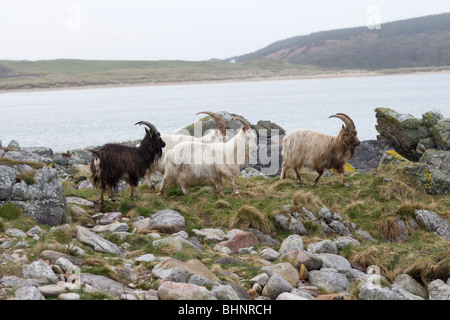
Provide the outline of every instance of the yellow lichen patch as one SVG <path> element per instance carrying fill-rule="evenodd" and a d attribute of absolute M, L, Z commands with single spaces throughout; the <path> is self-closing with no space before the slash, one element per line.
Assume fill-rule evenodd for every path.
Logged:
<path fill-rule="evenodd" d="M 346 163 L 344 167 L 344 171 L 347 172 L 356 172 L 356 170 L 351 164 L 347 163 Z"/>
<path fill-rule="evenodd" d="M 385 152 L 391 155 L 391 156 L 397 160 L 402 161 L 400 162 L 405 162 L 410 163 L 412 162 L 399 154 L 394 150 L 389 150 Z"/>

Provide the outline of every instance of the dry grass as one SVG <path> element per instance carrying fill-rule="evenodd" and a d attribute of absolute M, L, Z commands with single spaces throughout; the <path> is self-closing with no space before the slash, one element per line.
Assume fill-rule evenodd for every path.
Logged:
<path fill-rule="evenodd" d="M 240 229 L 253 228 L 257 229 L 267 234 L 273 233 L 274 229 L 273 225 L 269 219 L 268 216 L 258 210 L 252 206 L 244 205 L 238 211 L 236 215 L 231 218 L 230 223 L 230 228 L 236 228 Z"/>

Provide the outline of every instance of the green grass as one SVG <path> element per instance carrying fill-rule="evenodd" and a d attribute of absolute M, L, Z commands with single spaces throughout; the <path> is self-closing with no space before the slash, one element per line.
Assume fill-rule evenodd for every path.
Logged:
<path fill-rule="evenodd" d="M 105 61 L 58 59 L 60 60 L 30 61 L 18 61 L 4 60 L 0 61 L 0 67 L 7 68 L 17 75 L 34 74 L 40 76 L 25 76 L 0 79 L 0 90 L 46 88 L 71 87 L 105 85 L 115 85 L 189 82 L 236 80 L 243 80 L 261 78 L 316 75 L 326 72 L 315 67 L 287 64 L 282 62 L 265 59 L 261 59 L 245 63 L 231 63 L 220 61 L 202 61 L 198 62 L 184 61 Z"/>

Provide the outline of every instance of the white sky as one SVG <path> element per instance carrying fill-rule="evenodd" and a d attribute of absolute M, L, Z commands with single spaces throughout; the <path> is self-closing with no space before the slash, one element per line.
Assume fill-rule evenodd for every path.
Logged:
<path fill-rule="evenodd" d="M 117 0 L 84 0 L 80 1 L 52 0 L 0 0 L 0 59 L 30 60 L 66 58 L 83 59 L 155 60 L 207 60 L 211 58 L 227 58 L 255 51 L 273 42 L 294 36 L 307 34 L 318 31 L 361 26 L 380 21 L 381 25 L 385 22 L 446 12 L 450 12 L 450 0 L 392 0 L 384 1 L 370 0 L 321 0 L 311 1 L 289 0 Z M 377 10 L 370 10 L 371 6 L 376 6 Z"/>

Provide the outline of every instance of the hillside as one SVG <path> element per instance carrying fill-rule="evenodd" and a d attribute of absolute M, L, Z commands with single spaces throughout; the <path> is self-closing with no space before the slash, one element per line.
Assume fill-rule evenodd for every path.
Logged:
<path fill-rule="evenodd" d="M 307 35 L 298 36 L 273 43 L 266 47 L 255 52 L 231 58 L 238 62 L 248 61 L 255 59 L 268 58 L 293 64 L 310 65 L 323 68 L 346 69 L 361 69 L 372 70 L 390 68 L 402 68 L 440 66 L 450 66 L 450 12 L 445 14 L 435 15 L 385 23 L 381 24 L 381 29 L 370 29 L 364 26 L 352 28 L 318 32 Z"/>
<path fill-rule="evenodd" d="M 314 67 L 295 65 L 267 59 L 262 59 L 241 63 L 231 63 L 223 61 L 157 61 L 91 60 L 57 59 L 59 60 L 22 61 L 0 60 L 0 90 L 12 90 L 76 87 L 91 86 L 114 86 L 193 82 L 262 79 L 278 77 L 301 76 L 311 76 L 320 75 L 327 72 Z"/>

